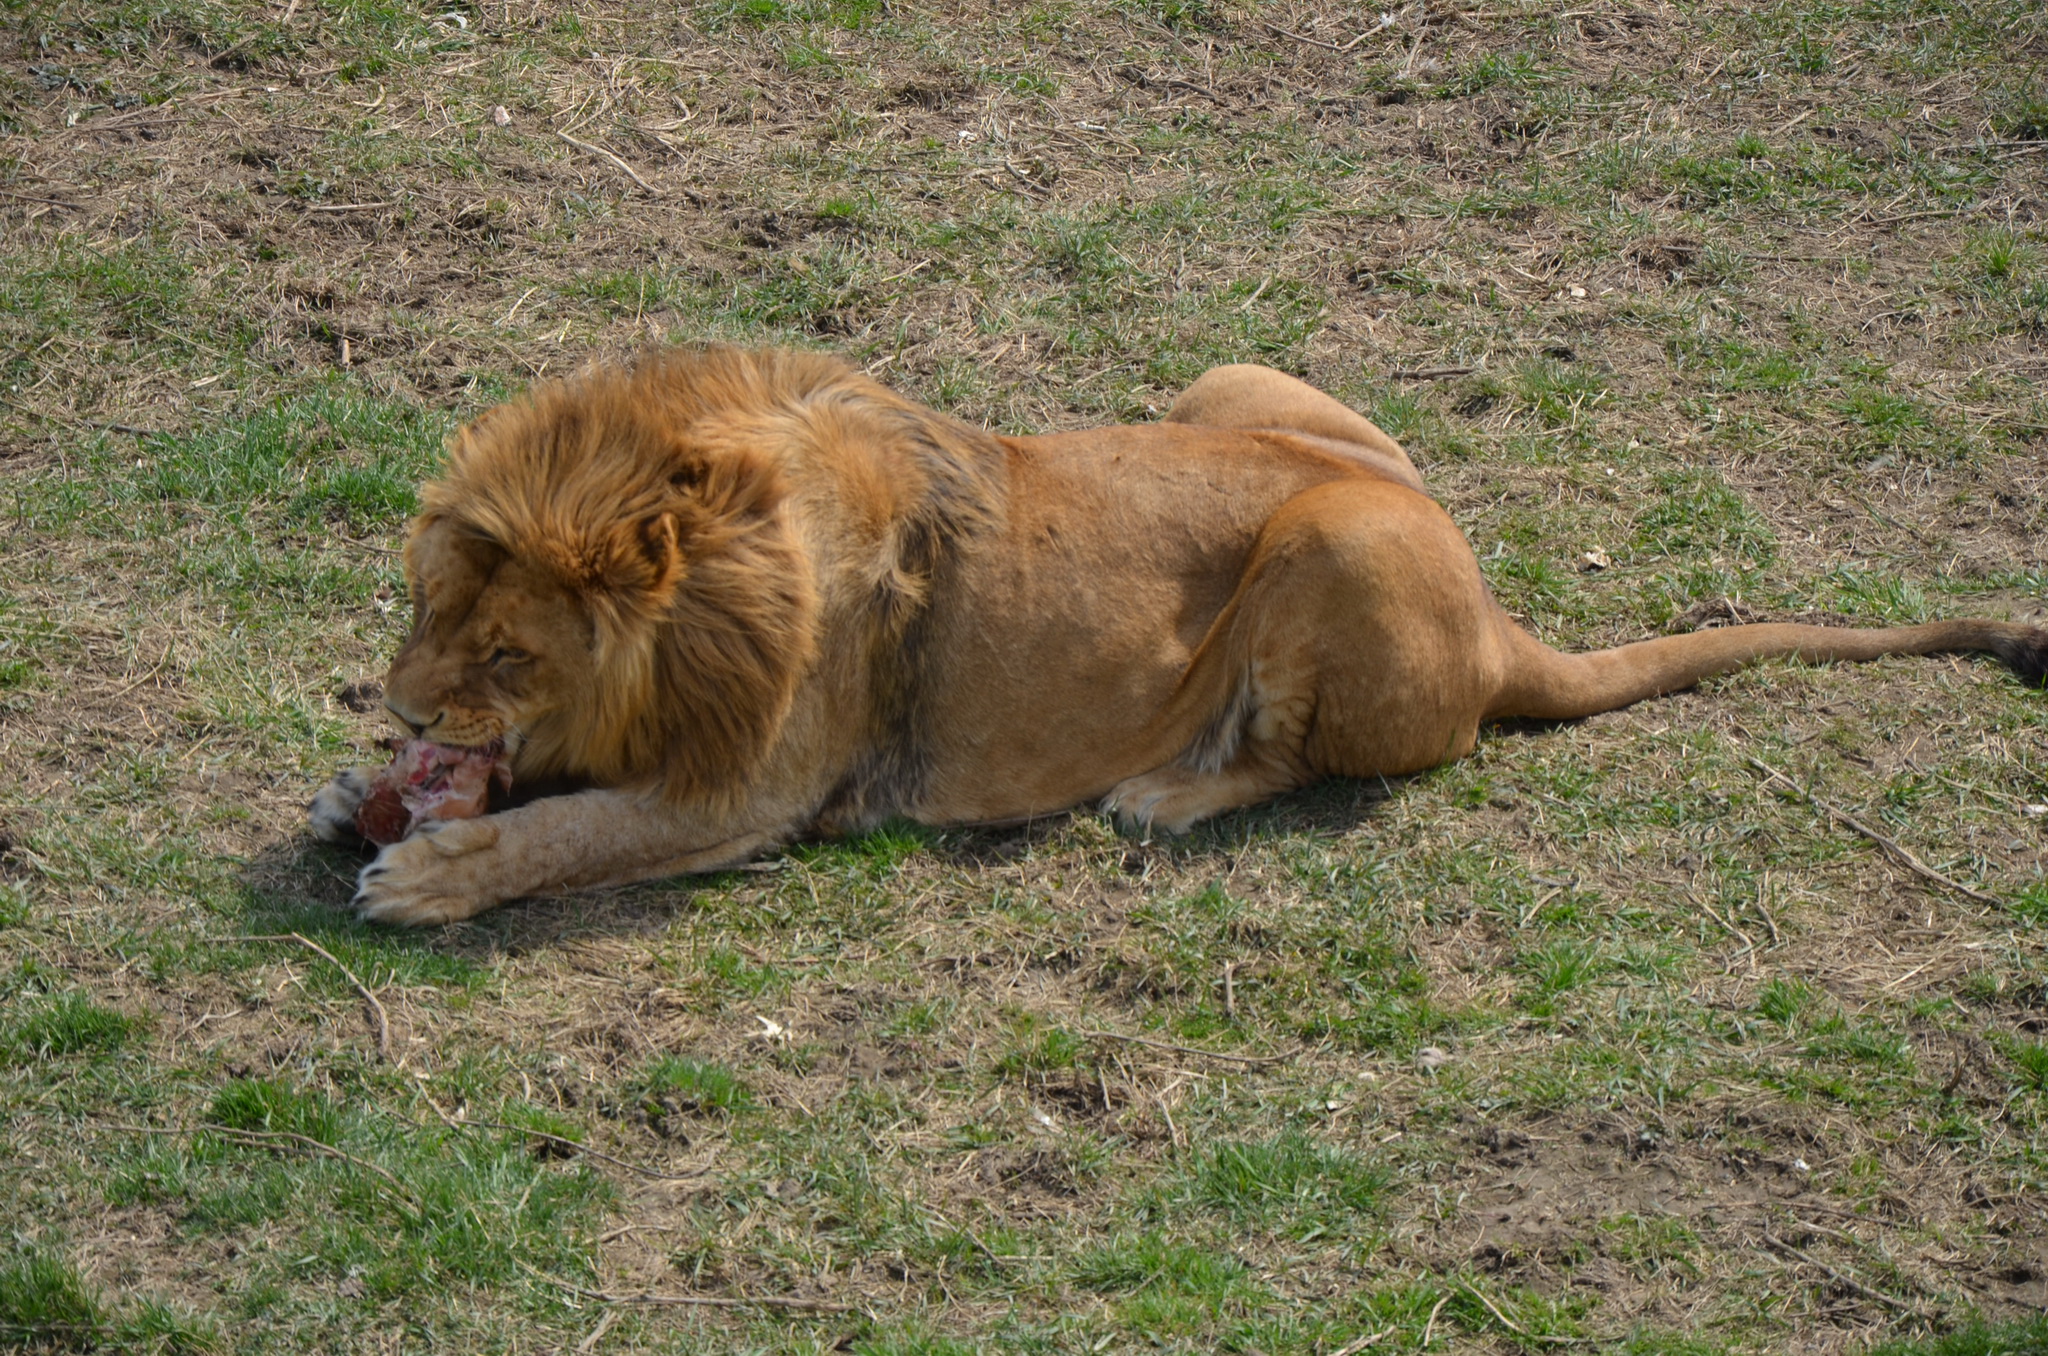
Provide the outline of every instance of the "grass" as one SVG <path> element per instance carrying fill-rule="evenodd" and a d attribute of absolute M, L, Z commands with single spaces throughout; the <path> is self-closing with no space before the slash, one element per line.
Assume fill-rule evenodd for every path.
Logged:
<path fill-rule="evenodd" d="M 1449 16 L 1175 0 L 979 9 L 852 0 L 713 0 L 687 7 L 56 2 L 0 18 L 16 60 L 0 80 L 0 1170 L 0 1347 L 164 1352 L 373 1348 L 826 1351 L 1488 1351 L 1985 1353 L 2039 1349 L 2048 985 L 2048 706 L 1984 662 L 1773 665 L 1585 723 L 1489 732 L 1471 760 L 1401 781 L 1327 784 L 1162 843 L 1123 839 L 1093 813 L 980 832 L 901 825 L 789 851 L 775 868 L 518 905 L 437 935 L 375 932 L 339 913 L 355 862 L 304 840 L 303 800 L 381 733 L 365 698 L 409 621 L 394 550 L 450 429 L 533 380 L 654 342 L 705 338 L 832 347 L 907 393 L 1008 433 L 1152 418 L 1210 364 L 1263 361 L 1328 388 L 1403 440 L 1473 543 L 1498 598 L 1549 641 L 1587 648 L 1733 614 L 1904 622 L 2042 606 L 2045 260 L 2039 13 L 1952 5 L 1712 6 L 1637 18 L 1500 5 Z M 1936 888 L 1755 769 L 1774 766 L 1997 905 Z M 590 1296 L 647 1290 L 717 1306 L 610 1306 Z M 387 1062 L 350 974 L 377 994 L 391 1027 Z"/>
<path fill-rule="evenodd" d="M 133 1034 L 136 1024 L 132 1019 L 90 1001 L 82 995 L 72 993 L 44 1002 L 17 1000 L 22 1010 L 0 1027 L 0 1049 L 15 1063 L 50 1061 L 74 1055 L 108 1053 L 119 1049 Z"/>
<path fill-rule="evenodd" d="M 21 1249 L 9 1264 L 0 1268 L 0 1338 L 15 1350 L 84 1351 L 126 1350 L 185 1354 L 220 1350 L 221 1339 L 218 1327 L 184 1309 L 152 1298 L 128 1297 L 129 1303 L 113 1307 L 63 1259 L 38 1248 Z"/>
<path fill-rule="evenodd" d="M 0 1271 L 0 1335 L 25 1346 L 32 1342 L 63 1349 L 89 1350 L 96 1344 L 105 1319 L 99 1299 L 89 1292 L 76 1272 L 57 1258 L 31 1251 Z"/>
<path fill-rule="evenodd" d="M 1349 1151 L 1316 1144 L 1298 1133 L 1285 1133 L 1271 1140 L 1259 1142 L 1227 1141 L 1206 1149 L 1195 1166 L 1186 1189 L 1192 1201 L 1229 1219 L 1234 1224 L 1270 1229 L 1303 1242 L 1346 1235 L 1375 1214 L 1388 1178 Z"/>
<path fill-rule="evenodd" d="M 730 1071 L 719 1066 L 684 1057 L 666 1056 L 654 1062 L 640 1076 L 635 1087 L 643 1109 L 650 1115 L 664 1113 L 734 1113 L 750 1106 L 752 1098 L 745 1084 Z"/>
<path fill-rule="evenodd" d="M 2038 1319 L 1997 1325 L 1975 1324 L 1937 1338 L 1884 1343 L 1872 1349 L 1872 1356 L 2022 1356 L 2048 1347 L 2048 1321 Z"/>
<path fill-rule="evenodd" d="M 432 1130 L 349 1106 L 330 1093 L 271 1079 L 230 1079 L 214 1094 L 190 1138 L 148 1138 L 119 1157 L 103 1189 L 104 1202 L 115 1209 L 173 1208 L 194 1241 L 263 1240 L 245 1303 L 269 1309 L 266 1290 L 318 1277 L 379 1303 L 517 1284 L 525 1293 L 522 1308 L 544 1312 L 562 1297 L 529 1289 L 535 1270 L 568 1284 L 587 1275 L 587 1229 L 610 1195 L 608 1186 L 586 1170 L 558 1170 L 518 1132 Z"/>

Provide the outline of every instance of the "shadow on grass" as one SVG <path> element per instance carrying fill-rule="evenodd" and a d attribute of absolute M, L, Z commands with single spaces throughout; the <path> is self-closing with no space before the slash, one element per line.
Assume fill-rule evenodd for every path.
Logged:
<path fill-rule="evenodd" d="M 573 938 L 597 935 L 654 937 L 691 912 L 691 900 L 704 890 L 742 878 L 743 872 L 673 878 L 615 889 L 536 897 L 512 902 L 459 924 L 421 928 L 401 928 L 358 921 L 350 907 L 357 873 L 373 854 L 326 845 L 300 833 L 272 844 L 249 859 L 241 875 L 238 931 L 253 936 L 296 932 L 326 947 L 353 969 L 352 954 L 402 977 L 443 984 L 479 982 L 494 963 Z"/>
<path fill-rule="evenodd" d="M 240 876 L 239 916 L 233 919 L 238 934 L 260 938 L 296 933 L 325 948 L 368 983 L 422 983 L 469 988 L 488 977 L 488 960 L 506 949 L 474 936 L 468 928 L 408 930 L 370 925 L 357 920 L 348 906 L 354 892 L 354 875 L 368 856 L 334 848 L 297 834 L 267 846 L 248 860 Z M 345 978 L 328 974 L 316 982 L 341 994 L 349 990 Z M 219 945 L 216 939 L 195 945 Z M 315 967 L 316 975 L 330 967 Z"/>
<path fill-rule="evenodd" d="M 901 820 L 841 842 L 856 851 L 878 835 L 899 832 L 917 839 L 925 850 L 946 864 L 967 868 L 1006 864 L 1042 851 L 1063 850 L 1078 821 L 1094 821 L 1105 841 L 1122 844 L 1125 867 L 1133 867 L 1154 856 L 1181 863 L 1240 852 L 1250 840 L 1341 836 L 1367 825 L 1380 805 L 1395 797 L 1409 777 L 1362 779 L 1330 778 L 1262 803 L 1215 817 L 1178 836 L 1151 836 L 1115 829 L 1090 804 L 1022 823 L 998 826 L 933 829 Z"/>
<path fill-rule="evenodd" d="M 1363 827 L 1407 779 L 1332 779 L 1199 825 L 1185 836 L 1146 838 L 1117 831 L 1087 807 L 1012 825 L 937 829 L 900 819 L 848 838 L 800 840 L 760 859 L 762 869 L 669 878 L 628 887 L 518 900 L 456 925 L 407 930 L 357 921 L 349 907 L 356 874 L 372 854 L 322 844 L 301 833 L 272 844 L 251 858 L 242 872 L 238 931 L 252 936 L 299 932 L 353 966 L 352 955 L 399 976 L 437 983 L 472 983 L 495 961 L 589 935 L 656 937 L 693 913 L 699 896 L 774 875 L 781 860 L 827 870 L 853 868 L 884 875 L 914 853 L 952 869 L 974 871 L 1082 848 L 1118 852 L 1125 871 L 1141 871 L 1152 861 L 1183 865 L 1213 858 L 1223 866 L 1254 841 L 1342 836 Z"/>

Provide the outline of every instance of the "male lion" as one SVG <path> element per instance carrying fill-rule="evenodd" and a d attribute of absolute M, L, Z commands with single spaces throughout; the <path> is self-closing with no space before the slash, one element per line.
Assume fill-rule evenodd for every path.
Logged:
<path fill-rule="evenodd" d="M 2048 670 L 2048 631 L 1987 620 L 1866 631 L 1762 624 L 1649 640 L 1587 655 L 1558 654 L 1519 629 L 1489 595 L 1472 552 L 1399 446 L 1366 420 L 1297 380 L 1256 366 L 1223 366 L 1199 378 L 1158 425 L 1003 438 L 916 406 L 826 355 L 705 348 L 674 351 L 537 387 L 457 433 L 445 475 L 428 485 L 405 552 L 416 620 L 385 684 L 389 711 L 412 735 L 447 746 L 505 746 L 517 779 L 571 788 L 495 814 L 429 824 L 364 867 L 354 905 L 365 918 L 412 925 L 461 920 L 514 897 L 730 867 L 804 835 L 845 831 L 900 815 L 936 825 L 1018 821 L 1098 799 L 1127 824 L 1170 832 L 1329 775 L 1409 774 L 1468 754 L 1488 719 L 1569 719 L 1619 707 L 1768 655 L 1819 661 L 1942 651 L 1988 650 L 2035 682 Z M 345 840 L 370 778 L 356 769 L 338 776 L 312 803 L 315 831 Z"/>

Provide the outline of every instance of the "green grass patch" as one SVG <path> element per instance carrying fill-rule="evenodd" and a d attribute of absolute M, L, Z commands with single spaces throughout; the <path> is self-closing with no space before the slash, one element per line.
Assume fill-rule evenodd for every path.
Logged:
<path fill-rule="evenodd" d="M 2003 1042 L 2003 1052 L 2012 1065 L 2019 1086 L 2036 1091 L 2048 1091 L 2048 1044 L 2015 1038 Z"/>
<path fill-rule="evenodd" d="M 1141 1336 L 1157 1339 L 1189 1336 L 1210 1329 L 1217 1321 L 1263 1299 L 1263 1290 L 1238 1258 L 1151 1232 L 1086 1250 L 1075 1259 L 1070 1274 L 1075 1285 L 1115 1298 L 1118 1319 Z"/>
<path fill-rule="evenodd" d="M 332 1146 L 340 1133 L 340 1114 L 332 1102 L 316 1092 L 301 1091 L 272 1080 L 236 1079 L 223 1086 L 211 1101 L 207 1115 L 208 1121 L 230 1130 L 269 1132 L 299 1136 Z"/>
<path fill-rule="evenodd" d="M 25 1349 L 38 1347 L 87 1352 L 99 1346 L 107 1316 L 99 1298 L 67 1262 L 40 1249 L 25 1249 L 12 1262 L 0 1266 L 0 1339 Z"/>
<path fill-rule="evenodd" d="M 642 1108 L 652 1114 L 733 1114 L 749 1108 L 754 1100 L 745 1083 L 728 1068 L 688 1057 L 671 1055 L 658 1059 L 637 1074 L 630 1085 Z"/>
<path fill-rule="evenodd" d="M 273 1232 L 289 1242 L 260 1272 L 274 1285 L 314 1276 L 350 1281 L 381 1302 L 429 1303 L 452 1287 L 501 1286 L 531 1275 L 530 1267 L 571 1282 L 589 1276 L 591 1230 L 611 1200 L 610 1186 L 588 1169 L 535 1152 L 532 1141 L 516 1132 L 421 1127 L 362 1104 L 273 1080 L 239 1079 L 224 1085 L 207 1108 L 208 1121 L 220 1130 L 198 1129 L 187 1143 L 154 1140 L 117 1159 L 104 1188 L 114 1205 L 152 1203 L 170 1210 L 189 1230 L 230 1240 Z"/>
<path fill-rule="evenodd" d="M 13 1063 L 57 1060 L 79 1055 L 105 1055 L 122 1049 L 138 1030 L 135 1019 L 98 1004 L 83 994 L 72 992 L 49 998 L 17 997 L 10 1004 L 14 1011 L 0 1010 L 0 1054 Z"/>
<path fill-rule="evenodd" d="M 2048 1315 L 2004 1323 L 1970 1323 L 1952 1332 L 1935 1336 L 1883 1342 L 1871 1347 L 1868 1356 L 2033 1356 L 2048 1349 Z"/>
<path fill-rule="evenodd" d="M 1815 1001 L 1816 996 L 1812 988 L 1802 981 L 1778 976 L 1767 981 L 1759 991 L 1756 1006 L 1757 1014 L 1781 1026 L 1790 1027 Z"/>
<path fill-rule="evenodd" d="M 788 24 L 823 25 L 845 29 L 857 29 L 872 22 L 886 11 L 885 0 L 711 0 L 694 6 L 696 17 L 715 31 L 720 26 L 736 23 L 757 26 Z"/>
<path fill-rule="evenodd" d="M 1223 1141 L 1204 1150 L 1188 1175 L 1183 1189 L 1187 1203 L 1221 1214 L 1235 1224 L 1268 1229 L 1303 1242 L 1355 1236 L 1376 1217 L 1390 1175 L 1349 1150 L 1324 1144 L 1294 1130 L 1263 1141 Z"/>
<path fill-rule="evenodd" d="M 337 388 L 279 402 L 226 425 L 179 436 L 149 439 L 132 465 L 103 460 L 107 489 L 122 497 L 204 505 L 226 511 L 232 519 L 264 506 L 295 520 L 339 523 L 357 530 L 387 529 L 417 510 L 417 483 L 435 469 L 448 423 L 435 413 Z"/>

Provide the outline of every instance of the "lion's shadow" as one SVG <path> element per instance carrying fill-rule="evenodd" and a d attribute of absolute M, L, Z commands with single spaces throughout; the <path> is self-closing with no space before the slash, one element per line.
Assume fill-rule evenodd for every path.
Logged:
<path fill-rule="evenodd" d="M 741 871 L 673 878 L 622 888 L 518 901 L 456 926 L 410 930 L 360 923 L 349 909 L 356 873 L 369 855 L 323 844 L 302 832 L 274 842 L 250 858 L 242 874 L 241 928 L 250 933 L 293 933 L 397 958 L 427 953 L 485 964 L 588 936 L 655 938 L 700 911 L 699 897 L 724 893 L 748 878 L 773 879 L 783 871 L 805 867 L 825 869 L 888 858 L 929 863 L 953 871 L 1001 870 L 1028 861 L 1094 856 L 1117 870 L 1142 873 L 1147 864 L 1169 866 L 1177 876 L 1208 863 L 1225 873 L 1254 845 L 1296 838 L 1334 841 L 1369 824 L 1406 779 L 1332 779 L 1199 825 L 1186 836 L 1145 838 L 1115 830 L 1090 808 L 1005 826 L 937 830 L 899 821 L 851 838 L 798 842 Z"/>
<path fill-rule="evenodd" d="M 1256 805 L 1207 820 L 1182 836 L 1144 835 L 1113 829 L 1101 815 L 1088 806 L 1016 825 L 933 830 L 909 828 L 924 840 L 924 849 L 948 865 L 967 869 L 1002 866 L 1032 856 L 1089 850 L 1121 856 L 1127 866 L 1136 859 L 1190 866 L 1206 861 L 1233 862 L 1255 843 L 1300 837 L 1338 838 L 1366 825 L 1381 805 L 1397 795 L 1403 779 L 1329 779 Z M 1077 825 L 1096 825 L 1095 833 L 1076 834 Z"/>
<path fill-rule="evenodd" d="M 690 899 L 718 877 L 684 878 L 619 889 L 520 901 L 457 925 L 411 929 L 361 922 L 351 910 L 356 875 L 371 853 L 330 846 L 301 832 L 272 843 L 248 859 L 241 876 L 241 931 L 256 934 L 299 933 L 334 950 L 337 942 L 355 954 L 384 958 L 401 972 L 426 955 L 487 965 L 585 936 L 656 937 L 691 912 Z"/>

